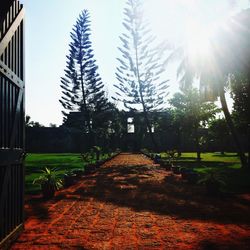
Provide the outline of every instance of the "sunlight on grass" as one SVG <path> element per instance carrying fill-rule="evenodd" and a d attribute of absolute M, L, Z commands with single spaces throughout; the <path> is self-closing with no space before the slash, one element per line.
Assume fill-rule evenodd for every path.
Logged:
<path fill-rule="evenodd" d="M 225 153 L 224 155 L 214 152 L 216 153 L 202 153 L 201 155 L 202 161 L 209 161 L 226 162 L 233 162 L 240 163 L 240 161 L 236 153 Z M 196 153 L 192 152 L 193 153 L 182 153 L 181 158 L 182 159 L 189 160 L 191 161 L 196 160 Z"/>
<path fill-rule="evenodd" d="M 175 164 L 186 168 L 190 168 L 197 172 L 201 176 L 202 176 L 211 172 L 214 172 L 223 177 L 227 185 L 224 187 L 224 191 L 229 192 L 235 193 L 247 192 L 250 187 L 250 175 L 249 171 L 241 168 L 240 161 L 236 153 L 228 153 L 228 152 L 223 155 L 219 152 L 207 153 L 201 153 L 201 161 L 196 161 L 197 154 L 194 152 L 188 152 L 186 153 L 182 153 L 180 158 L 176 159 Z M 163 152 L 161 155 L 163 159 L 167 159 L 167 154 Z"/>
<path fill-rule="evenodd" d="M 41 186 L 32 184 L 34 179 L 40 176 L 42 170 L 46 167 L 50 168 L 55 170 L 57 174 L 63 176 L 66 171 L 77 169 L 81 169 L 83 170 L 87 163 L 83 161 L 80 154 L 70 153 L 53 153 L 45 154 L 31 153 L 27 155 L 25 161 L 25 165 L 26 169 L 25 176 L 25 181 L 26 193 L 34 194 L 39 192 Z M 100 160 L 104 160 L 108 158 L 108 154 L 103 154 L 100 156 Z M 95 160 L 93 159 L 89 162 L 94 162 Z"/>
<path fill-rule="evenodd" d="M 26 174 L 25 179 L 26 193 L 38 193 L 40 189 L 40 185 L 34 185 L 32 184 L 33 180 L 41 175 L 41 170 L 42 170 L 46 167 L 53 168 L 51 169 L 56 169 L 56 171 L 59 175 L 63 175 L 66 171 L 75 169 L 84 168 L 84 164 L 81 158 L 80 154 L 76 154 L 68 153 L 67 154 L 63 153 L 64 154 L 28 154 L 25 161 L 26 170 Z"/>

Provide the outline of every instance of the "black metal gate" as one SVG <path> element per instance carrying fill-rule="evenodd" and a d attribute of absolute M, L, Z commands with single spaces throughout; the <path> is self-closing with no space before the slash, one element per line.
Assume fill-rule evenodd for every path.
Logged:
<path fill-rule="evenodd" d="M 18 0 L 1 0 L 0 7 L 1 8 L 0 15 L 0 249 L 6 248 L 9 244 L 18 234 L 22 230 L 24 217 L 23 213 L 24 201 L 24 168 L 23 164 L 24 142 L 24 55 L 24 11 Z"/>

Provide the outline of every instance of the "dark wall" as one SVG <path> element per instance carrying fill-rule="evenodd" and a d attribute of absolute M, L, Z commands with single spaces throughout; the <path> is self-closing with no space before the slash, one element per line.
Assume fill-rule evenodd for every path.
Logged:
<path fill-rule="evenodd" d="M 57 128 L 43 127 L 30 127 L 26 129 L 26 151 L 31 152 L 38 153 L 83 152 L 87 150 L 87 137 L 80 130 L 61 127 Z M 109 141 L 101 139 L 96 140 L 97 145 L 115 150 L 116 148 L 120 148 L 124 151 L 137 151 L 143 148 L 153 149 L 149 135 L 143 136 L 130 133 L 132 134 L 124 134 L 122 137 L 118 138 L 114 135 Z M 161 151 L 165 151 L 171 149 L 179 149 L 182 151 L 195 151 L 195 145 L 193 141 L 193 138 L 188 135 L 182 135 L 181 140 L 173 131 L 169 130 L 169 131 L 159 133 L 155 133 L 155 138 Z M 202 151 L 220 151 L 222 148 L 226 151 L 235 151 L 233 143 L 228 139 L 226 146 L 218 145 L 218 143 L 207 143 L 202 147 Z M 202 133 L 206 134 L 206 129 Z"/>
<path fill-rule="evenodd" d="M 33 127 L 27 127 L 26 130 L 26 152 L 46 153 L 55 152 L 55 153 L 66 152 L 80 152 L 84 151 L 85 141 L 84 134 L 81 134 L 78 130 L 62 128 L 38 127 L 39 128 Z"/>
<path fill-rule="evenodd" d="M 62 152 L 82 152 L 86 150 L 88 145 L 87 138 L 82 132 L 76 129 L 70 129 L 62 127 L 53 128 L 47 127 L 27 127 L 26 130 L 26 151 L 36 153 L 48 153 L 53 152 L 57 153 Z M 114 135 L 110 140 L 97 139 L 96 143 L 103 148 L 108 147 L 114 150 L 117 148 L 121 148 L 124 151 L 137 151 L 142 148 L 152 148 L 152 144 L 149 135 L 143 137 L 133 134 L 124 134 L 122 137 L 118 138 Z M 174 147 L 175 137 L 171 134 L 165 135 L 159 134 L 155 134 L 155 136 L 160 145 L 160 149 L 166 149 L 166 145 L 169 149 L 170 148 Z"/>

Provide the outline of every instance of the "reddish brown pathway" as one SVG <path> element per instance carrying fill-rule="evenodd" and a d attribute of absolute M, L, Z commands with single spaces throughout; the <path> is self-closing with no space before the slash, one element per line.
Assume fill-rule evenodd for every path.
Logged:
<path fill-rule="evenodd" d="M 25 230 L 12 249 L 151 249 L 241 249 L 250 249 L 250 201 L 242 197 L 223 197 L 219 199 L 207 198 L 201 188 L 191 186 L 162 169 L 157 165 L 153 165 L 151 161 L 141 155 L 134 155 L 122 154 L 107 163 L 94 174 L 82 178 L 80 182 L 74 186 L 58 193 L 54 200 L 44 203 L 39 198 L 31 200 L 26 208 L 28 216 L 25 226 Z"/>

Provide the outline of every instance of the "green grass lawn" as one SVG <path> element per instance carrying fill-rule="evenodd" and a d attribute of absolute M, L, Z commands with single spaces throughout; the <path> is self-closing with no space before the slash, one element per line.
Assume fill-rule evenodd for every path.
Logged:
<path fill-rule="evenodd" d="M 220 153 L 216 153 L 216 152 L 214 153 L 202 153 L 201 155 L 202 161 L 215 162 L 232 162 L 239 163 L 240 161 L 236 153 L 226 153 L 223 155 Z M 193 153 L 182 153 L 181 158 L 181 160 L 189 161 L 196 161 L 196 153 L 192 152 Z"/>
<path fill-rule="evenodd" d="M 201 153 L 201 161 L 196 161 L 196 153 L 182 153 L 181 157 L 174 163 L 183 167 L 192 168 L 196 171 L 201 175 L 203 175 L 212 171 L 216 172 L 224 178 L 227 184 L 225 190 L 229 192 L 250 192 L 250 171 L 247 171 L 241 168 L 239 159 L 235 153 L 225 153 L 225 155 L 221 155 L 220 153 Z M 76 169 L 83 169 L 86 164 L 82 160 L 80 154 L 64 153 L 60 154 L 28 154 L 25 161 L 26 169 L 26 179 L 25 177 L 26 193 L 29 194 L 34 194 L 40 192 L 40 186 L 32 184 L 33 180 L 41 175 L 41 172 L 45 167 L 54 168 L 56 169 L 57 173 L 63 175 L 66 171 Z M 166 159 L 166 154 L 162 153 L 163 159 Z M 106 158 L 109 156 L 105 155 L 101 158 Z"/>
<path fill-rule="evenodd" d="M 219 153 L 201 153 L 201 161 L 196 161 L 196 153 L 192 152 L 193 153 L 182 153 L 181 157 L 177 159 L 175 164 L 183 167 L 192 168 L 202 176 L 211 172 L 215 172 L 215 173 L 223 178 L 226 184 L 224 188 L 227 192 L 250 192 L 250 171 L 241 168 L 240 161 L 236 153 L 226 153 L 223 155 Z M 166 160 L 166 154 L 162 152 L 161 156 Z"/>
<path fill-rule="evenodd" d="M 53 169 L 56 169 L 56 171 L 59 175 L 63 175 L 66 171 L 77 169 L 84 169 L 85 164 L 86 165 L 81 158 L 81 154 L 65 153 L 61 153 L 41 154 L 29 153 L 26 158 L 25 160 L 26 172 L 25 180 L 26 192 L 28 194 L 34 194 L 39 192 L 41 186 L 32 184 L 33 180 L 41 175 L 41 171 L 46 167 Z M 102 155 L 101 159 L 104 159 L 108 157 L 106 154 Z"/>

